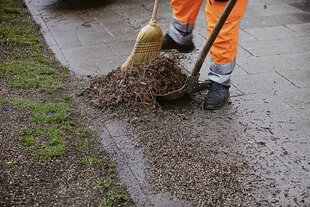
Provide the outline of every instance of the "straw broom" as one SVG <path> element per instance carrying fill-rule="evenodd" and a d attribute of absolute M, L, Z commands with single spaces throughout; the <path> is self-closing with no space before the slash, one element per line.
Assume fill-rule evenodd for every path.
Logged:
<path fill-rule="evenodd" d="M 156 18 L 158 9 L 159 1 L 160 0 L 155 0 L 152 16 L 152 17 L 148 25 L 142 28 L 140 32 L 138 34 L 134 48 L 132 52 L 125 62 L 122 64 L 121 68 L 122 70 L 126 70 L 126 66 L 127 67 L 135 63 L 143 63 L 148 61 L 159 56 L 160 55 L 160 51 L 162 44 L 162 38 L 163 34 L 161 29 L 157 24 Z"/>

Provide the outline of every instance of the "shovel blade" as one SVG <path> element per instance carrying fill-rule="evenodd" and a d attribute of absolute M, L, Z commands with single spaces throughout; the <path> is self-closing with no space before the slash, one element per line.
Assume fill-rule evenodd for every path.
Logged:
<path fill-rule="evenodd" d="M 178 99 L 184 96 L 186 92 L 186 89 L 185 91 L 183 87 L 182 88 L 171 92 L 166 94 L 156 95 L 156 100 L 161 101 L 170 101 Z"/>
<path fill-rule="evenodd" d="M 200 82 L 199 83 L 198 77 L 193 76 L 189 76 L 186 80 L 184 85 L 179 89 L 165 94 L 156 95 L 156 99 L 160 101 L 170 101 L 178 99 L 182 97 L 186 94 L 190 94 L 204 90 L 208 88 L 210 84 L 210 81 Z"/>

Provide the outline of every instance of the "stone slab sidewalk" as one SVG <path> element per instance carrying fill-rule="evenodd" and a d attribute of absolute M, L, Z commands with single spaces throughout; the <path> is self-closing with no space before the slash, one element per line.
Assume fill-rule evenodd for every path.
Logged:
<path fill-rule="evenodd" d="M 244 148 L 239 147 L 237 151 L 247 157 L 255 170 L 268 185 L 271 179 L 274 186 L 274 193 L 263 188 L 257 191 L 258 200 L 264 205 L 264 201 L 274 206 L 305 206 L 310 203 L 310 80 L 310 3 L 306 0 L 249 0 L 247 12 L 241 24 L 239 50 L 236 70 L 233 74 L 232 99 L 233 105 L 216 114 L 210 119 L 216 123 L 221 121 L 223 116 L 228 116 L 235 112 L 240 116 L 233 125 L 234 129 L 242 134 L 236 134 L 234 139 L 244 144 Z M 37 22 L 41 25 L 43 34 L 48 44 L 62 63 L 69 66 L 74 73 L 81 76 L 107 73 L 121 64 L 131 52 L 139 29 L 148 23 L 152 7 L 152 1 L 138 0 L 118 0 L 110 1 L 98 8 L 70 10 L 62 10 L 55 8 L 55 0 L 26 0 L 28 6 Z M 152 194 L 145 178 L 143 154 L 127 137 L 126 132 L 119 134 L 124 128 L 119 121 L 112 120 L 102 124 L 102 137 L 104 146 L 113 156 L 119 167 L 120 176 L 128 188 L 138 206 L 191 206 L 189 202 L 176 199 L 166 192 Z M 191 69 L 205 41 L 205 17 L 202 9 L 198 17 L 195 30 L 195 41 L 198 51 L 193 52 L 184 63 L 185 67 Z M 160 2 L 158 21 L 163 31 L 168 29 L 171 19 L 171 11 L 168 0 Z M 256 150 L 252 155 L 245 149 L 254 143 L 263 143 L 264 147 L 254 145 Z M 205 78 L 209 67 L 209 58 L 204 65 L 201 78 Z M 205 119 L 209 116 L 197 111 L 195 120 Z M 213 128 L 203 129 L 212 134 L 218 132 L 218 126 L 214 124 Z M 271 135 L 278 139 L 270 139 Z M 221 137 L 221 132 L 215 136 Z"/>

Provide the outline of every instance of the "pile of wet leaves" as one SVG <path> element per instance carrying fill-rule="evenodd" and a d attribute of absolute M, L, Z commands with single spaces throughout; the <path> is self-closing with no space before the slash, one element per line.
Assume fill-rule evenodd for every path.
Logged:
<path fill-rule="evenodd" d="M 123 69 L 118 68 L 105 75 L 98 76 L 93 78 L 87 93 L 94 105 L 100 108 L 104 108 L 122 106 L 131 106 L 135 107 L 146 106 L 155 106 L 159 104 L 156 101 L 156 94 L 165 94 L 180 88 L 184 85 L 187 76 L 184 74 L 177 58 L 173 57 L 160 56 L 147 63 L 141 64 L 134 64 L 122 70 Z"/>

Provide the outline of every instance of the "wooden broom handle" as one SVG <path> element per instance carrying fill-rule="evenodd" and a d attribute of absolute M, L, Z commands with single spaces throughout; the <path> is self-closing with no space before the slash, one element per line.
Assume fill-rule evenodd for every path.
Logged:
<path fill-rule="evenodd" d="M 224 24 L 226 20 L 233 8 L 237 1 L 238 0 L 229 0 L 222 14 L 211 33 L 198 59 L 195 64 L 194 68 L 192 71 L 191 75 L 195 77 L 199 76 L 200 71 L 204 61 L 214 42 L 216 38 Z"/>
<path fill-rule="evenodd" d="M 159 4 L 159 0 L 155 0 L 153 11 L 152 16 L 152 20 L 156 22 L 157 15 Z"/>

